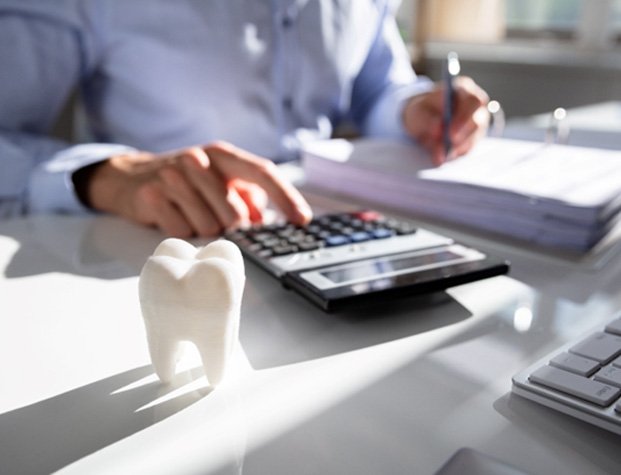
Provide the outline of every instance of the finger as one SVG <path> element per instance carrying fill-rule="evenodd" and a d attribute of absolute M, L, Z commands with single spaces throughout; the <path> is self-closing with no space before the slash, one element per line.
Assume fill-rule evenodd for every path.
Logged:
<path fill-rule="evenodd" d="M 220 173 L 217 167 L 212 166 L 211 160 L 201 148 L 187 149 L 181 157 L 182 167 L 185 175 L 216 216 L 218 221 L 223 228 L 228 229 L 239 227 L 248 215 L 248 211 L 244 203 L 231 188 L 227 186 L 227 178 Z"/>
<path fill-rule="evenodd" d="M 473 132 L 464 139 L 458 144 L 454 147 L 455 157 L 463 155 L 471 151 L 478 142 L 485 134 L 485 128 L 479 128 L 474 128 Z"/>
<path fill-rule="evenodd" d="M 465 150 L 467 152 L 471 147 L 466 148 L 461 145 L 467 143 L 474 145 L 476 141 L 485 135 L 488 126 L 489 116 L 487 109 L 482 107 L 475 112 L 470 119 L 459 131 L 455 136 L 453 142 L 456 151 L 461 151 Z"/>
<path fill-rule="evenodd" d="M 158 227 L 163 233 L 169 236 L 183 238 L 192 236 L 192 228 L 188 222 L 169 200 L 156 182 L 150 182 L 139 188 L 136 195 L 138 201 L 136 205 L 139 220 L 145 224 L 154 225 Z"/>
<path fill-rule="evenodd" d="M 240 220 L 236 223 L 232 229 L 236 227 L 241 227 L 246 226 L 250 224 L 250 211 L 248 206 L 245 200 L 241 196 L 238 191 L 235 187 L 229 186 L 227 197 L 228 202 L 237 209 L 240 215 Z"/>
<path fill-rule="evenodd" d="M 252 223 L 263 223 L 263 212 L 267 205 L 268 198 L 266 193 L 263 189 L 256 185 L 239 180 L 235 180 L 233 184 L 234 187 L 247 206 L 249 213 L 249 218 Z"/>
<path fill-rule="evenodd" d="M 299 192 L 286 180 L 282 177 L 276 165 L 269 161 L 226 143 L 217 143 L 206 147 L 207 153 L 210 159 L 223 176 L 230 180 L 237 178 L 257 184 L 265 190 L 268 195 L 289 220 L 297 224 L 305 224 L 311 220 L 312 212 L 309 205 Z"/>
<path fill-rule="evenodd" d="M 451 159 L 451 156 L 447 155 L 445 147 L 443 143 L 438 141 L 434 141 L 428 148 L 431 154 L 432 162 L 435 166 L 439 166 Z"/>
<path fill-rule="evenodd" d="M 165 167 L 159 171 L 159 175 L 164 184 L 164 191 L 169 200 L 174 203 L 190 224 L 196 234 L 202 236 L 213 236 L 221 233 L 222 228 L 217 218 L 207 204 L 195 190 L 184 175 L 178 170 L 172 167 Z"/>
<path fill-rule="evenodd" d="M 458 141 L 469 134 L 467 127 L 472 126 L 473 117 L 478 114 L 486 113 L 486 106 L 489 101 L 487 93 L 482 89 L 471 79 L 467 77 L 458 78 L 455 96 L 454 112 L 450 131 L 452 140 Z"/>
<path fill-rule="evenodd" d="M 477 134 L 474 134 L 466 140 L 462 141 L 459 145 L 454 148 L 454 158 L 465 154 L 472 150 L 472 149 L 478 140 Z"/>
<path fill-rule="evenodd" d="M 437 129 L 441 129 L 442 105 L 443 97 L 441 88 L 437 88 L 427 93 L 415 96 L 409 100 L 404 108 L 403 117 L 404 126 L 407 132 L 416 140 L 420 142 L 424 136 L 428 135 Z"/>

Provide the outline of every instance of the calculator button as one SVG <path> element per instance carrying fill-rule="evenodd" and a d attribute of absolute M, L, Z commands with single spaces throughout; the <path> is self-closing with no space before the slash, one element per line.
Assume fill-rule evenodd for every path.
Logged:
<path fill-rule="evenodd" d="M 246 232 L 239 230 L 227 234 L 227 238 L 233 241 L 238 241 L 242 239 L 246 238 Z"/>
<path fill-rule="evenodd" d="M 272 248 L 279 245 L 283 242 L 282 240 L 276 237 L 272 237 L 261 242 L 262 245 L 268 248 Z"/>
<path fill-rule="evenodd" d="M 309 238 L 314 239 L 312 236 L 308 236 L 304 234 L 295 234 L 291 235 L 286 239 L 289 243 L 294 244 L 298 244 L 309 240 Z"/>
<path fill-rule="evenodd" d="M 289 245 L 279 245 L 272 248 L 273 254 L 273 255 L 278 256 L 290 254 L 296 252 L 298 250 L 297 246 Z"/>
<path fill-rule="evenodd" d="M 239 246 L 244 247 L 249 247 L 254 244 L 254 243 L 255 242 L 250 239 L 243 237 L 245 238 L 240 238 L 236 240 L 236 242 Z"/>
<path fill-rule="evenodd" d="M 364 211 L 363 211 L 352 213 L 352 216 L 361 220 L 362 221 L 379 221 L 384 219 L 383 215 L 375 211 L 370 210 L 366 210 Z"/>
<path fill-rule="evenodd" d="M 393 228 L 395 232 L 399 235 L 408 235 L 413 234 L 417 232 L 417 227 L 411 224 L 407 223 L 400 223 L 395 227 Z"/>
<path fill-rule="evenodd" d="M 328 227 L 329 230 L 335 232 L 340 233 L 345 227 L 346 226 L 342 223 L 338 222 L 334 223 L 331 223 Z"/>
<path fill-rule="evenodd" d="M 302 242 L 297 245 L 297 246 L 300 251 L 313 251 L 319 249 L 321 246 L 319 242 Z"/>
<path fill-rule="evenodd" d="M 384 228 L 379 228 L 372 231 L 371 230 L 371 235 L 376 239 L 381 239 L 388 238 L 394 235 L 394 231 Z"/>
<path fill-rule="evenodd" d="M 250 235 L 250 236 L 254 241 L 259 242 L 263 242 L 274 238 L 274 234 L 271 232 L 267 232 L 263 231 L 261 232 L 257 232 Z"/>
<path fill-rule="evenodd" d="M 359 232 L 355 232 L 349 235 L 351 242 L 362 242 L 367 241 L 373 238 L 368 232 L 360 231 Z"/>
<path fill-rule="evenodd" d="M 249 250 L 248 251 L 256 253 L 257 252 L 264 248 L 263 247 L 260 243 L 252 243 L 248 245 L 245 247 Z"/>
<path fill-rule="evenodd" d="M 325 242 L 326 246 L 329 247 L 338 246 L 346 244 L 350 242 L 350 240 L 347 236 L 343 235 L 334 235 L 326 237 Z"/>
<path fill-rule="evenodd" d="M 261 250 L 256 253 L 258 257 L 263 258 L 268 258 L 272 257 L 274 253 L 273 252 L 271 249 L 265 249 Z"/>

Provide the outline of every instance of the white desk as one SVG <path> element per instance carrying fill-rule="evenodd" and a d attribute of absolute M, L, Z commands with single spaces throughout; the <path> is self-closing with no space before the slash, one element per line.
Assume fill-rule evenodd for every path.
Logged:
<path fill-rule="evenodd" d="M 249 263 L 242 311 L 241 346 L 234 377 L 210 393 L 190 352 L 184 363 L 191 368 L 180 373 L 173 387 L 162 386 L 153 378 L 136 293 L 138 271 L 161 238 L 157 233 L 108 217 L 38 217 L 0 222 L 0 472 L 4 474 L 50 473 L 92 473 L 396 474 L 432 474 L 460 447 L 471 447 L 536 474 L 617 474 L 621 468 L 620 437 L 509 395 L 512 375 L 548 351 L 609 318 L 621 305 L 621 256 L 616 255 L 599 269 L 461 233 L 459 239 L 512 260 L 511 275 L 454 288 L 445 294 L 397 302 L 384 308 L 332 315 L 323 313 Z"/>
<path fill-rule="evenodd" d="M 566 122 L 570 131 L 567 143 L 571 145 L 611 149 L 616 150 L 621 150 L 621 101 L 609 101 L 572 108 L 567 110 Z M 551 112 L 523 118 L 516 118 L 509 120 L 504 132 L 504 136 L 511 138 L 538 141 L 543 141 L 546 137 L 546 131 L 550 126 Z"/>

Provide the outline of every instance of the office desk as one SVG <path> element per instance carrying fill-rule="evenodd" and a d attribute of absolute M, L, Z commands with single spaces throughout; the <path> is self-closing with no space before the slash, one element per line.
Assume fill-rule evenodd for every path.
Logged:
<path fill-rule="evenodd" d="M 158 384 L 150 366 L 137 296 L 137 276 L 144 261 L 161 239 L 159 233 L 110 217 L 37 217 L 0 222 L 0 473 L 7 474 L 50 473 L 92 473 L 397 474 L 432 474 L 460 447 L 471 447 L 535 474 L 617 474 L 621 468 L 620 437 L 510 395 L 511 376 L 558 345 L 607 320 L 621 305 L 621 256 L 613 255 L 597 268 L 452 230 L 463 241 L 512 260 L 511 274 L 454 288 L 447 292 L 339 314 L 325 314 L 248 263 L 239 342 L 231 378 L 215 390 L 208 388 L 190 348 L 172 386 Z M 339 203 L 316 199 L 326 209 Z"/>

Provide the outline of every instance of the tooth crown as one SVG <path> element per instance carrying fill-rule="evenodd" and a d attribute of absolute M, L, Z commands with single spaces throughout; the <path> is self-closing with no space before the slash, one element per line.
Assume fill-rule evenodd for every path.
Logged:
<path fill-rule="evenodd" d="M 212 387 L 218 385 L 225 375 L 227 365 L 238 338 L 241 301 L 245 280 L 243 259 L 239 248 L 230 241 L 219 240 L 199 249 L 184 241 L 177 239 L 167 239 L 161 243 L 144 265 L 139 280 L 139 294 L 151 359 L 156 373 L 163 382 L 169 383 L 174 376 L 180 341 L 189 341 L 195 344 L 201 356 L 205 373 Z"/>

